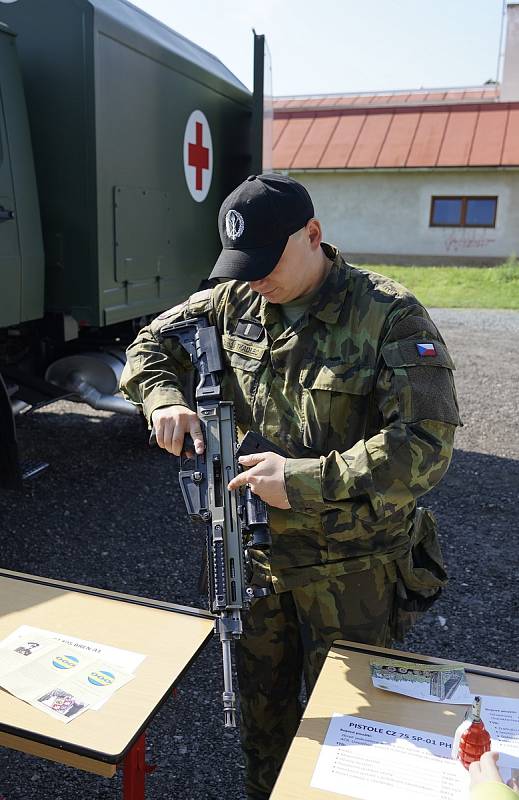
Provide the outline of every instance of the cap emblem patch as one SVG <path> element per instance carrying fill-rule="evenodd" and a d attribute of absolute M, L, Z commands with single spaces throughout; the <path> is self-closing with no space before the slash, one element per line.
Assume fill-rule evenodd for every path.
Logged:
<path fill-rule="evenodd" d="M 419 356 L 424 357 L 436 357 L 437 353 L 436 349 L 433 343 L 416 343 L 416 346 Z"/>
<path fill-rule="evenodd" d="M 240 212 L 232 209 L 226 213 L 225 220 L 226 232 L 229 239 L 233 241 L 237 240 L 244 232 L 245 224 L 244 219 Z"/>

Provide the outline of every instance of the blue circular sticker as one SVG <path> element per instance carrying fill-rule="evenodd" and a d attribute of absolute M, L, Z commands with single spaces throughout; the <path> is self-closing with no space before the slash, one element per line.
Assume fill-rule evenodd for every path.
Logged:
<path fill-rule="evenodd" d="M 92 684 L 96 686 L 108 686 L 112 684 L 115 680 L 115 676 L 110 672 L 103 670 L 91 672 L 88 677 L 88 681 Z"/>
<path fill-rule="evenodd" d="M 69 669 L 74 667 L 78 665 L 79 661 L 75 656 L 69 655 L 64 655 L 62 656 L 56 656 L 53 660 L 53 666 L 59 669 Z"/>

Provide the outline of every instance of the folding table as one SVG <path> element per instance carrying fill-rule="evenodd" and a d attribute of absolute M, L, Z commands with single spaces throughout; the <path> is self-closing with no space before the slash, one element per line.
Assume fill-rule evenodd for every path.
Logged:
<path fill-rule="evenodd" d="M 369 664 L 372 657 L 383 657 L 406 661 L 416 661 L 426 664 L 444 664 L 453 663 L 443 659 L 346 641 L 337 641 L 331 647 L 271 796 L 271 800 L 330 800 L 338 794 L 311 787 L 311 781 L 330 721 L 334 713 L 349 715 L 452 736 L 458 724 L 463 720 L 466 706 L 426 702 L 375 688 L 372 683 Z M 519 673 L 463 663 L 470 689 L 473 693 L 519 698 Z M 354 799 L 345 795 L 339 795 L 347 800 Z"/>
<path fill-rule="evenodd" d="M 121 688 L 97 711 L 88 710 L 66 725 L 0 689 L 0 745 L 111 778 L 119 765 L 124 767 L 123 800 L 143 800 L 145 796 L 145 775 L 149 769 L 145 762 L 145 732 L 154 716 L 212 635 L 214 624 L 213 618 L 207 611 L 0 569 L 0 641 L 24 624 L 144 654 L 145 658 L 136 671 L 136 678 Z"/>

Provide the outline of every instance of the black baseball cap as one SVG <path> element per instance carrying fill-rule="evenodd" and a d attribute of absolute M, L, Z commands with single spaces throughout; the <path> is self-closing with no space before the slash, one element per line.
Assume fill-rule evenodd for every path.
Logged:
<path fill-rule="evenodd" d="M 291 235 L 303 227 L 314 215 L 314 207 L 307 190 L 298 182 L 286 176 L 270 173 L 250 176 L 225 199 L 220 209 L 218 221 L 219 231 L 223 249 L 209 277 L 214 278 L 227 278 L 245 281 L 259 280 L 267 276 L 277 264 Z"/>

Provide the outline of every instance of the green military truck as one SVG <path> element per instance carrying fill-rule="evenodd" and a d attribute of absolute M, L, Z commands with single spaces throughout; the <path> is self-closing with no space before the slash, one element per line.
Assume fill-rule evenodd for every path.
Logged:
<path fill-rule="evenodd" d="M 250 173 L 262 171 L 264 38 L 255 34 L 255 90 L 253 95 L 218 59 L 124 0 L 0 0 L 0 484 L 11 487 L 43 466 L 21 466 L 16 441 L 16 416 L 62 396 L 72 396 L 96 407 L 133 414 L 134 408 L 115 393 L 124 361 L 124 346 L 143 322 L 195 291 L 209 272 L 219 251 L 217 213 L 224 196 Z"/>

